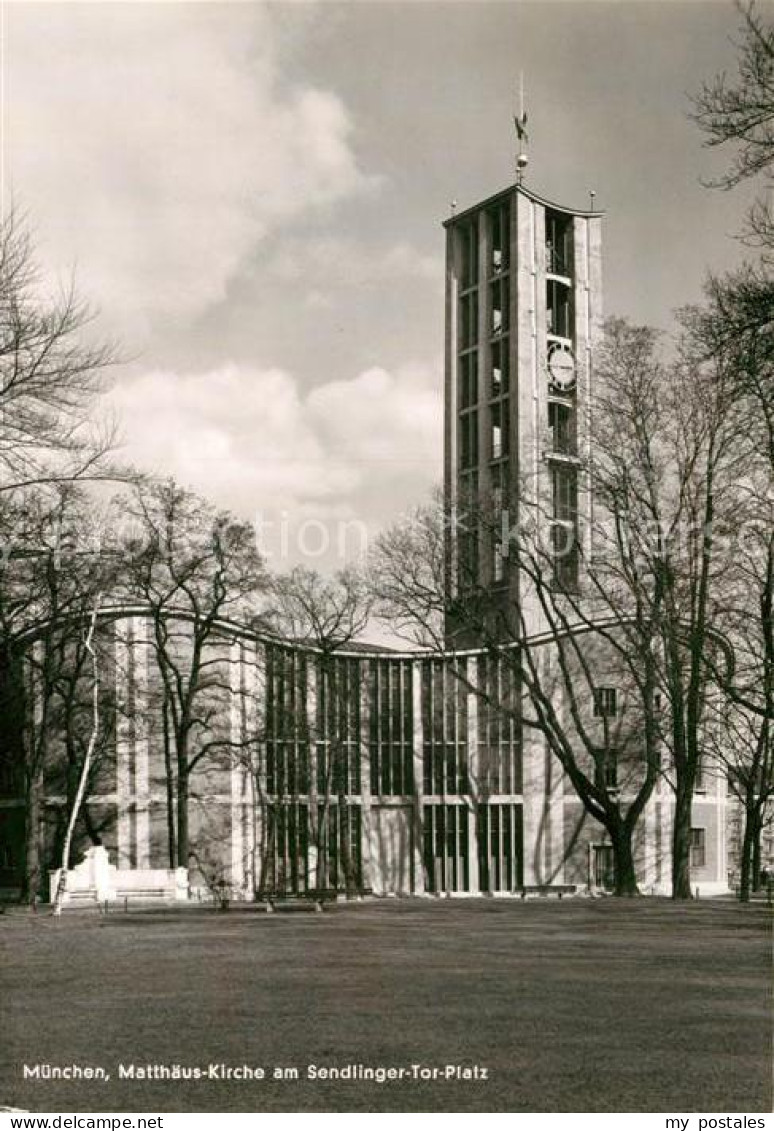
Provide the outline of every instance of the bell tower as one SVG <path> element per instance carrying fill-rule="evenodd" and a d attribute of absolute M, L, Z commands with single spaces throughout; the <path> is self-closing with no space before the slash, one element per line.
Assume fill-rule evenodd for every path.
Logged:
<path fill-rule="evenodd" d="M 591 505 L 581 469 L 588 456 L 592 354 L 601 326 L 601 213 L 591 210 L 576 210 L 547 201 L 523 185 L 523 168 L 516 184 L 446 220 L 445 385 L 445 496 L 447 511 L 446 580 L 452 608 L 471 592 L 509 627 L 519 620 L 511 614 L 521 611 L 531 631 L 540 629 L 537 613 L 526 606 L 515 551 L 516 532 L 529 504 L 544 526 L 557 588 L 577 589 L 580 540 L 586 536 Z M 450 644 L 468 647 L 480 643 L 464 620 L 451 614 L 446 627 Z"/>

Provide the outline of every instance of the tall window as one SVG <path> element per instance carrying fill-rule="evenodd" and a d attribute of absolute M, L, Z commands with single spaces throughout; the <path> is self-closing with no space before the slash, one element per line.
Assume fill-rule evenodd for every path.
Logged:
<path fill-rule="evenodd" d="M 577 531 L 574 524 L 565 522 L 554 522 L 551 527 L 551 547 L 553 558 L 553 582 L 558 590 L 570 593 L 578 591 L 579 577 Z"/>
<path fill-rule="evenodd" d="M 355 794 L 360 792 L 360 661 L 336 657 L 326 664 L 318 663 L 316 714 L 317 790 L 320 795 L 326 797 L 342 793 Z"/>
<path fill-rule="evenodd" d="M 425 661 L 422 665 L 423 761 L 423 788 L 425 795 L 443 796 L 467 793 L 469 788 L 468 769 L 468 733 L 467 690 L 462 680 L 449 663 L 442 661 Z"/>
<path fill-rule="evenodd" d="M 552 468 L 553 520 L 551 534 L 554 563 L 554 582 L 558 588 L 568 591 L 577 590 L 578 580 L 577 505 L 577 471 L 573 466 L 557 465 Z"/>
<path fill-rule="evenodd" d="M 424 805 L 423 819 L 425 879 L 427 890 L 432 892 L 445 891 L 469 891 L 469 856 L 468 809 L 462 804 L 438 805 Z"/>
<path fill-rule="evenodd" d="M 508 400 L 493 403 L 490 410 L 491 432 L 491 460 L 499 460 L 508 454 L 509 446 L 509 434 L 507 410 Z"/>
<path fill-rule="evenodd" d="M 572 338 L 571 303 L 571 292 L 569 287 L 554 280 L 548 280 L 547 285 L 546 303 L 547 323 L 547 333 L 564 338 Z"/>
<path fill-rule="evenodd" d="M 574 413 L 571 405 L 557 401 L 549 401 L 548 408 L 549 427 L 551 434 L 551 449 L 555 454 L 572 455 L 576 454 L 575 432 L 574 425 Z"/>
<path fill-rule="evenodd" d="M 504 333 L 508 328 L 509 317 L 508 304 L 509 289 L 507 279 L 501 279 L 494 282 L 490 289 L 491 311 L 491 334 L 495 336 Z"/>
<path fill-rule="evenodd" d="M 497 585 L 503 581 L 505 572 L 503 550 L 507 553 L 508 547 L 502 544 L 501 531 L 503 508 L 507 505 L 508 463 L 510 445 L 509 428 L 509 340 L 506 332 L 502 332 L 490 344 L 489 358 L 490 366 L 489 392 L 490 396 L 489 414 L 490 428 L 489 458 L 494 463 L 490 469 L 492 497 L 492 510 L 490 532 L 489 581 Z M 502 331 L 507 330 L 507 277 L 493 289 L 493 296 L 500 296 L 499 301 L 503 302 L 504 321 Z"/>
<path fill-rule="evenodd" d="M 308 804 L 289 801 L 267 805 L 265 885 L 277 891 L 304 892 L 309 886 L 308 855 L 310 836 Z"/>
<path fill-rule="evenodd" d="M 576 469 L 571 466 L 558 465 L 552 468 L 553 512 L 554 519 L 560 522 L 575 523 L 577 515 L 577 476 Z"/>
<path fill-rule="evenodd" d="M 474 468 L 478 465 L 479 460 L 478 441 L 478 413 L 474 410 L 461 415 L 459 423 L 460 429 L 460 466 L 462 470 Z"/>
<path fill-rule="evenodd" d="M 507 521 L 508 516 L 504 514 L 504 497 L 500 479 L 501 465 L 497 465 L 493 470 L 492 483 L 492 529 L 491 533 L 492 557 L 492 580 L 497 583 L 503 580 L 504 572 L 504 560 L 508 554 L 507 534 L 504 538 L 503 527 Z"/>
<path fill-rule="evenodd" d="M 478 352 L 474 350 L 460 356 L 460 409 L 466 409 L 475 406 L 478 400 Z"/>
<path fill-rule="evenodd" d="M 595 717 L 615 717 L 617 714 L 617 689 L 610 687 L 596 687 L 594 690 L 594 713 Z"/>
<path fill-rule="evenodd" d="M 307 710 L 308 696 L 308 673 L 306 657 L 293 650 L 269 647 L 267 651 L 266 668 L 266 787 L 269 795 L 296 795 L 309 793 L 309 730 Z"/>
<path fill-rule="evenodd" d="M 701 868 L 705 866 L 706 862 L 706 828 L 691 828 L 690 858 L 690 866 L 693 868 Z"/>
<path fill-rule="evenodd" d="M 509 382 L 509 362 L 507 338 L 492 343 L 491 350 L 491 395 L 496 398 L 508 392 Z"/>
<path fill-rule="evenodd" d="M 324 887 L 343 889 L 353 885 L 355 889 L 362 888 L 362 820 L 360 805 L 334 803 L 324 809 L 319 805 L 315 823 L 321 831 L 321 841 L 318 847 L 318 872 L 321 876 Z"/>
<path fill-rule="evenodd" d="M 480 806 L 477 813 L 477 828 L 479 884 L 481 892 L 505 891 L 512 892 L 522 887 L 523 876 L 522 805 L 506 804 L 490 804 Z"/>
<path fill-rule="evenodd" d="M 508 270 L 509 264 L 509 219 L 508 204 L 503 204 L 490 209 L 488 213 L 491 255 L 490 274 L 496 275 Z"/>
<path fill-rule="evenodd" d="M 597 784 L 609 791 L 616 791 L 619 787 L 618 773 L 619 759 L 617 749 L 604 748 L 594 751 L 597 775 Z"/>
<path fill-rule="evenodd" d="M 521 732 L 518 722 L 519 705 L 521 700 L 517 670 L 506 657 L 478 657 L 475 683 L 481 695 L 478 700 L 478 754 L 480 790 L 485 794 L 520 794 L 522 789 Z"/>
<path fill-rule="evenodd" d="M 477 285 L 478 280 L 478 227 L 477 220 L 473 218 L 461 228 L 460 235 L 461 269 L 461 284 L 464 289 Z"/>
<path fill-rule="evenodd" d="M 457 577 L 460 590 L 469 590 L 479 583 L 479 539 L 480 535 L 479 490 L 478 472 L 474 469 L 464 472 L 460 477 L 459 505 L 455 519 L 455 532 L 458 550 Z"/>
<path fill-rule="evenodd" d="M 394 796 L 411 795 L 414 786 L 413 758 L 412 670 L 410 662 L 383 660 L 374 660 L 371 666 L 369 682 L 370 744 L 370 781 L 372 794 Z"/>
<path fill-rule="evenodd" d="M 460 301 L 460 349 L 466 349 L 475 345 L 478 340 L 478 295 L 476 290 L 463 295 Z"/>
<path fill-rule="evenodd" d="M 573 217 L 558 213 L 553 213 L 549 211 L 546 215 L 546 269 L 548 273 L 568 277 L 572 275 Z"/>

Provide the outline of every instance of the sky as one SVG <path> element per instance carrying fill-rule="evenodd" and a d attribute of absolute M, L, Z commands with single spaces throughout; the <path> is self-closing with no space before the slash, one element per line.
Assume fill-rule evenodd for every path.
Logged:
<path fill-rule="evenodd" d="M 511 184 L 515 151 L 512 121 L 522 71 L 530 131 L 529 187 L 560 204 L 602 208 L 605 311 L 669 330 L 674 309 L 700 298 L 704 273 L 732 268 L 744 254 L 735 238 L 754 188 L 725 193 L 702 186 L 729 158 L 706 148 L 689 116 L 689 94 L 720 70 L 735 71 L 739 17 L 732 4 L 713 0 L 570 0 L 453 0 L 243 3 L 75 2 L 4 4 L 0 188 L 4 210 L 13 204 L 27 215 L 48 279 L 66 279 L 74 270 L 80 291 L 98 311 L 97 330 L 118 342 L 124 363 L 111 372 L 102 408 L 120 419 L 122 459 L 177 480 L 260 526 L 263 549 L 276 569 L 297 561 L 327 569 L 355 556 L 374 532 L 429 495 L 442 467 L 443 218 Z"/>

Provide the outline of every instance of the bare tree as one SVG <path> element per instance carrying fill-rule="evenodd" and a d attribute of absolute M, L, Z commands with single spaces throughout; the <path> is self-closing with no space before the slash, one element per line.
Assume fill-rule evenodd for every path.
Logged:
<path fill-rule="evenodd" d="M 670 755 L 669 779 L 675 794 L 672 854 L 673 897 L 690 898 L 690 835 L 692 802 L 702 749 L 702 733 L 711 660 L 717 649 L 716 622 L 719 596 L 729 565 L 727 547 L 736 486 L 746 460 L 739 443 L 734 388 L 728 368 L 716 357 L 708 355 L 686 315 L 674 362 L 667 365 L 657 359 L 653 333 L 614 321 L 608 325 L 605 344 L 597 368 L 592 428 L 594 454 L 591 483 L 594 500 L 601 505 L 603 522 L 594 524 L 595 562 L 589 574 L 597 598 L 608 608 L 612 591 L 616 607 L 644 612 L 656 629 L 658 645 L 657 685 L 666 709 L 660 733 Z"/>
<path fill-rule="evenodd" d="M 588 530 L 581 514 L 567 515 L 578 536 L 559 548 L 551 539 L 553 504 L 533 483 L 522 482 L 517 523 L 500 546 L 521 580 L 519 601 L 497 602 L 475 574 L 461 580 L 452 596 L 443 573 L 443 508 L 381 538 L 375 568 L 382 609 L 397 626 L 418 625 L 421 642 L 441 649 L 453 646 L 443 622 L 466 626 L 465 636 L 507 660 L 525 693 L 520 725 L 541 732 L 588 812 L 608 830 L 614 848 L 617 890 L 623 893 L 637 890 L 632 851 L 633 832 L 660 775 L 665 773 L 675 793 L 672 890 L 676 898 L 689 898 L 691 805 L 701 753 L 709 662 L 716 649 L 714 626 L 718 582 L 728 564 L 717 552 L 742 462 L 732 388 L 725 367 L 699 349 L 689 324 L 672 363 L 660 360 L 655 332 L 613 319 L 597 357 L 591 419 L 591 461 L 577 466 L 577 476 L 594 499 Z M 590 720 L 587 709 L 603 671 L 615 673 L 627 700 L 626 716 L 612 733 L 601 710 Z M 500 537 L 502 517 L 481 502 L 452 518 L 482 539 Z M 627 767 L 626 789 L 609 788 L 613 750 Z M 579 558 L 580 570 L 563 574 L 562 559 Z M 536 624 L 551 645 L 532 646 Z M 662 747 L 669 751 L 670 766 L 662 766 Z"/>
<path fill-rule="evenodd" d="M 770 190 L 773 184 L 770 171 L 774 160 L 774 26 L 763 19 L 753 0 L 745 4 L 740 1 L 737 5 L 742 21 L 737 74 L 731 79 L 723 72 L 705 84 L 693 99 L 693 118 L 705 133 L 707 146 L 735 146 L 735 153 L 727 172 L 711 183 L 727 190 L 750 178 L 763 174 Z M 759 199 L 748 215 L 747 237 L 767 249 L 774 247 L 774 221 L 770 199 Z"/>
<path fill-rule="evenodd" d="M 150 625 L 150 639 L 160 683 L 162 719 L 166 741 L 172 855 L 178 866 L 188 867 L 190 846 L 189 815 L 192 776 L 197 767 L 229 758 L 233 743 L 226 722 L 230 688 L 227 668 L 228 628 L 223 624 L 232 617 L 247 620 L 266 581 L 252 526 L 209 506 L 205 501 L 171 481 L 146 481 L 137 485 L 124 507 L 136 524 L 128 554 L 127 586 L 147 609 Z"/>
<path fill-rule="evenodd" d="M 52 298 L 45 295 L 40 271 L 34 257 L 30 236 L 16 212 L 10 211 L 0 222 L 0 491 L 5 492 L 46 483 L 103 478 L 116 472 L 107 470 L 104 460 L 114 441 L 114 427 L 110 424 L 98 425 L 93 418 L 96 395 L 102 390 L 105 370 L 117 360 L 113 345 L 88 342 L 95 314 L 79 296 L 72 281 Z"/>
<path fill-rule="evenodd" d="M 614 889 L 617 895 L 635 895 L 638 889 L 633 841 L 637 824 L 658 777 L 659 757 L 652 717 L 636 711 L 637 694 L 652 696 L 655 680 L 651 654 L 634 657 L 631 617 L 610 618 L 602 626 L 576 594 L 559 591 L 555 584 L 555 557 L 539 533 L 542 523 L 526 521 L 519 532 L 518 559 L 523 585 L 538 603 L 547 630 L 538 641 L 528 639 L 528 616 L 524 606 L 493 606 L 489 593 L 469 577 L 450 601 L 443 580 L 446 513 L 438 497 L 432 506 L 419 509 L 379 539 L 371 567 L 379 615 L 397 631 L 453 660 L 455 645 L 444 636 L 443 625 L 449 614 L 511 678 L 501 681 L 467 676 L 465 665 L 451 665 L 456 677 L 491 712 L 512 719 L 518 726 L 542 735 L 588 813 L 609 832 L 614 861 Z M 600 683 L 615 682 L 622 699 L 624 678 L 628 676 L 630 707 L 625 717 L 605 703 L 590 711 Z M 494 517 L 482 510 L 461 520 L 491 534 L 495 529 Z"/>
<path fill-rule="evenodd" d="M 95 603 L 84 639 L 84 647 L 92 662 L 92 715 L 90 732 L 79 775 L 76 791 L 71 803 L 68 807 L 68 817 L 63 844 L 59 875 L 53 905 L 53 915 L 57 916 L 61 915 L 66 889 L 74 830 L 85 799 L 94 756 L 100 732 L 100 693 L 99 670 L 96 650 L 94 646 L 94 637 L 99 611 L 99 597 L 97 593 Z"/>
<path fill-rule="evenodd" d="M 48 295 L 24 220 L 13 209 L 0 219 L 0 542 L 0 683 L 4 757 L 12 760 L 25 802 L 25 896 L 34 900 L 40 884 L 41 775 L 44 771 L 55 657 L 54 636 L 66 635 L 65 623 L 88 586 L 71 585 L 67 575 L 83 580 L 86 556 L 62 568 L 59 523 L 84 505 L 68 492 L 74 483 L 117 476 L 106 460 L 114 438 L 114 426 L 95 420 L 95 407 L 106 369 L 116 361 L 115 347 L 95 340 L 92 311 L 78 295 L 73 282 Z M 25 666 L 34 670 L 34 691 L 24 677 Z M 45 656 L 42 671 L 36 661 Z M 60 618 L 55 628 L 51 616 Z"/>
<path fill-rule="evenodd" d="M 0 511 L 7 524 L 5 549 L 0 561 L 0 646 L 3 658 L 2 696 L 3 755 L 9 762 L 24 803 L 25 833 L 23 898 L 35 901 L 41 885 L 45 838 L 44 799 L 48 782 L 60 772 L 62 743 L 73 759 L 72 772 L 77 775 L 79 668 L 82 662 L 83 632 L 97 590 L 113 580 L 113 565 L 94 536 L 93 515 L 81 492 L 68 483 L 51 487 L 30 489 L 19 495 L 5 495 Z"/>
<path fill-rule="evenodd" d="M 740 896 L 744 901 L 760 879 L 760 840 L 774 787 L 771 746 L 774 727 L 774 284 L 763 269 L 746 267 L 730 276 L 708 280 L 706 305 L 689 313 L 693 339 L 715 366 L 724 369 L 732 395 L 737 447 L 744 464 L 731 496 L 732 512 L 726 523 L 734 532 L 730 558 L 717 602 L 716 623 L 731 647 L 712 668 L 721 696 L 713 707 L 721 723 L 714 737 L 715 756 L 728 771 L 730 788 L 742 804 L 745 819 L 741 847 Z"/>
<path fill-rule="evenodd" d="M 774 24 L 764 20 L 754 2 L 736 4 L 743 18 L 737 76 L 730 82 L 724 73 L 705 85 L 694 100 L 694 117 L 710 146 L 732 145 L 736 152 L 727 172 L 713 184 L 728 190 L 748 179 L 762 176 L 768 195 L 757 200 L 748 214 L 746 238 L 763 250 L 759 262 L 722 277 L 709 276 L 706 307 L 692 314 L 694 336 L 708 354 L 728 371 L 735 395 L 740 444 L 748 455 L 749 467 L 740 482 L 736 521 L 749 535 L 739 546 L 721 614 L 723 627 L 732 643 L 731 666 L 719 665 L 715 673 L 723 692 L 717 709 L 728 737 L 727 748 L 715 751 L 722 763 L 727 763 L 730 787 L 742 804 L 744 815 L 741 855 L 740 898 L 746 899 L 760 877 L 760 842 L 772 789 L 772 730 L 774 726 L 774 443 L 774 284 L 771 274 L 774 227 L 772 211 L 774 152 Z"/>

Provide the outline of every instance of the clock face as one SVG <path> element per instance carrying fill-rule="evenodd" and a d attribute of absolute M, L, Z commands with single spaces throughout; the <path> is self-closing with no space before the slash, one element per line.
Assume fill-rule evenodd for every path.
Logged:
<path fill-rule="evenodd" d="M 575 383 L 576 375 L 574 358 L 570 350 L 562 346 L 555 346 L 548 355 L 548 367 L 551 384 L 559 391 L 568 391 L 572 389 Z"/>

